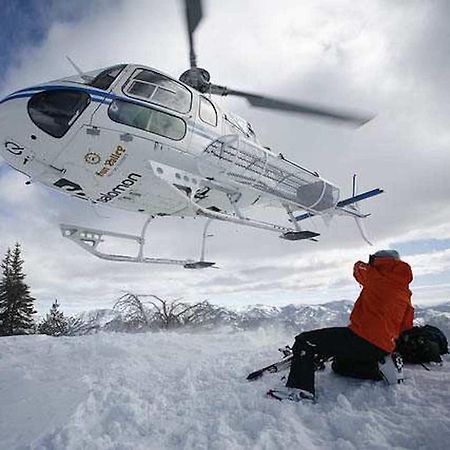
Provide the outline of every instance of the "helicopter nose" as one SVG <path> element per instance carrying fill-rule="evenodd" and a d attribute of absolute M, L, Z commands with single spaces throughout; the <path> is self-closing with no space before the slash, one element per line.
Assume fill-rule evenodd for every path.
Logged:
<path fill-rule="evenodd" d="M 19 94 L 12 94 L 0 101 L 0 155 L 11 167 L 29 176 L 30 167 L 26 164 L 31 158 L 31 152 L 32 132 L 30 132 L 30 128 L 27 110 L 27 104 L 28 98 Z"/>
<path fill-rule="evenodd" d="M 23 146 L 20 140 L 20 125 L 23 115 L 23 109 L 20 105 L 21 101 L 14 99 L 10 99 L 8 97 L 0 102 L 0 153 L 7 163 L 14 167 L 16 167 L 19 158 L 23 153 Z"/>

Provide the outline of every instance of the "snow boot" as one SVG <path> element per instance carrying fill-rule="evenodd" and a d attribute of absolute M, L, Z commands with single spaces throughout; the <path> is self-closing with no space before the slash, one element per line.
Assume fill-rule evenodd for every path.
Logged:
<path fill-rule="evenodd" d="M 403 361 L 399 353 L 394 353 L 385 356 L 384 360 L 379 362 L 379 370 L 383 378 L 389 385 L 402 383 L 404 381 L 403 368 Z"/>

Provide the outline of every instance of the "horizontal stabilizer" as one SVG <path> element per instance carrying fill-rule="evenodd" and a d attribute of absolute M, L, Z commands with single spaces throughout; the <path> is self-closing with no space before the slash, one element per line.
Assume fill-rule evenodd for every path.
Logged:
<path fill-rule="evenodd" d="M 381 188 L 377 188 L 370 191 L 365 192 L 348 198 L 341 201 L 336 204 L 336 208 L 342 208 L 349 205 L 354 204 L 358 202 L 378 195 L 384 192 Z M 295 220 L 298 222 L 309 218 L 314 216 L 316 214 L 309 212 L 307 212 L 302 214 L 295 217 Z"/>
<path fill-rule="evenodd" d="M 380 194 L 384 192 L 382 189 L 378 188 L 359 194 L 343 200 L 337 203 L 336 207 L 339 208 L 353 204 L 358 202 L 375 196 Z"/>

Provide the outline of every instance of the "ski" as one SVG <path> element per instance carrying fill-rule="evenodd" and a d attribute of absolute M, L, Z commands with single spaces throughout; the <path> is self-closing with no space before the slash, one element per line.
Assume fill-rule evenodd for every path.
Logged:
<path fill-rule="evenodd" d="M 248 375 L 247 378 L 248 381 L 254 381 L 262 376 L 266 373 L 275 373 L 282 370 L 288 369 L 291 365 L 292 355 L 290 355 L 277 362 L 269 365 L 253 372 Z"/>
<path fill-rule="evenodd" d="M 292 347 L 287 346 L 278 349 L 283 355 L 283 359 L 275 363 L 269 365 L 251 373 L 247 377 L 247 381 L 253 381 L 261 377 L 266 373 L 275 373 L 279 371 L 289 369 L 290 367 L 293 356 L 292 353 Z M 331 359 L 331 358 L 320 355 L 314 355 L 315 370 L 323 371 L 325 368 L 325 363 Z"/>

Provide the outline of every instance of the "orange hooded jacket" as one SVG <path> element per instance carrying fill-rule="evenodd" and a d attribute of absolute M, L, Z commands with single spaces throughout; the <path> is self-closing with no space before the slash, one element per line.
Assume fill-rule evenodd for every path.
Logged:
<path fill-rule="evenodd" d="M 363 288 L 355 304 L 351 314 L 349 328 L 356 334 L 389 353 L 395 349 L 395 341 L 403 330 L 412 328 L 413 324 L 414 309 L 411 304 L 411 293 L 409 285 L 413 278 L 410 266 L 405 262 L 393 258 L 377 257 L 372 265 L 359 261 L 354 266 L 354 277 Z"/>

